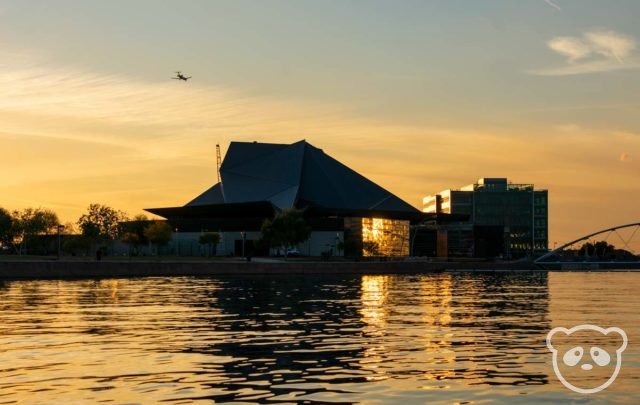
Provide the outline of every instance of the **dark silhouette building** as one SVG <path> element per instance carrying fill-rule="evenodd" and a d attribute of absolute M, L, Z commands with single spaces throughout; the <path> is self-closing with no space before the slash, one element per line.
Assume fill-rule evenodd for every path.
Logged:
<path fill-rule="evenodd" d="M 411 221 L 419 221 L 422 216 L 421 212 L 398 197 L 303 140 L 292 144 L 279 144 L 248 142 L 232 142 L 219 169 L 221 180 L 182 207 L 152 208 L 146 211 L 166 218 L 177 231 L 174 240 L 178 247 L 182 244 L 192 246 L 202 232 L 209 231 L 220 232 L 223 237 L 217 254 L 240 254 L 241 249 L 260 254 L 269 253 L 259 247 L 260 229 L 264 219 L 272 217 L 282 210 L 293 208 L 301 210 L 312 231 L 310 239 L 298 247 L 301 254 L 318 256 L 325 252 L 333 254 L 395 255 L 404 256 L 409 254 L 409 226 Z"/>

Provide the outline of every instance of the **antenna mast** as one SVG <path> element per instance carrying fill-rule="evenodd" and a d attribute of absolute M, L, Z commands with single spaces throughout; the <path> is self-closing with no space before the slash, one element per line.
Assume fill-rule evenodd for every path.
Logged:
<path fill-rule="evenodd" d="M 221 163 L 221 158 L 220 145 L 218 144 L 216 144 L 216 148 L 217 164 L 217 175 L 218 183 L 221 183 L 221 177 L 220 173 Z"/>

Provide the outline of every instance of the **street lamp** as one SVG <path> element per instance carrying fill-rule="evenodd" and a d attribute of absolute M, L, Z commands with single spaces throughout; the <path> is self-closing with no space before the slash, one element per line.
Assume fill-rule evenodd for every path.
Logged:
<path fill-rule="evenodd" d="M 175 229 L 175 234 L 176 250 L 176 256 L 179 256 L 179 247 L 180 247 L 178 235 L 178 232 L 179 230 L 177 226 Z"/>

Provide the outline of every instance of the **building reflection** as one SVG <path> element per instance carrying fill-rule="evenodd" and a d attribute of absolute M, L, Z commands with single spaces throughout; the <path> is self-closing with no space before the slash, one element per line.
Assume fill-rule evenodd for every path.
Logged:
<path fill-rule="evenodd" d="M 367 381 L 366 375 L 357 359 L 364 357 L 364 349 L 358 303 L 354 301 L 360 289 L 359 277 L 293 277 L 226 278 L 212 294 L 211 307 L 221 313 L 216 319 L 210 319 L 210 335 L 218 338 L 194 341 L 188 349 L 190 353 L 207 354 L 212 361 L 201 366 L 209 374 L 218 377 L 210 385 L 215 394 L 205 397 L 216 402 L 241 401 L 269 402 L 274 401 L 296 402 L 295 398 L 313 396 L 342 396 L 348 393 L 340 388 L 340 384 L 359 384 Z M 315 402 L 305 398 L 305 403 Z"/>
<path fill-rule="evenodd" d="M 500 274 L 446 273 L 425 275 L 303 276 L 192 278 L 128 280 L 5 282 L 0 309 L 15 316 L 7 318 L 6 330 L 56 331 L 61 343 L 69 333 L 76 353 L 86 353 L 87 360 L 67 367 L 81 375 L 117 374 L 120 366 L 134 369 L 146 360 L 144 370 L 168 370 L 179 384 L 186 378 L 193 390 L 170 394 L 173 400 L 209 399 L 218 402 L 361 402 L 363 393 L 378 389 L 397 392 L 423 390 L 471 390 L 475 387 L 540 385 L 548 382 L 546 334 L 550 329 L 548 279 L 545 273 Z M 113 351 L 119 364 L 112 364 L 103 357 L 105 347 Z M 87 340 L 96 345 L 85 347 Z"/>
<path fill-rule="evenodd" d="M 445 387 L 448 380 L 465 380 L 465 384 L 543 384 L 547 382 L 547 370 L 543 367 L 532 366 L 532 359 L 547 355 L 543 342 L 549 329 L 548 312 L 548 290 L 546 274 L 503 274 L 499 275 L 462 273 L 409 277 L 363 276 L 361 287 L 361 320 L 366 326 L 363 330 L 368 339 L 361 365 L 379 379 L 403 379 L 409 374 Z"/>
<path fill-rule="evenodd" d="M 234 278 L 224 279 L 208 301 L 221 316 L 208 319 L 210 330 L 206 339 L 192 342 L 188 352 L 209 355 L 212 360 L 202 368 L 221 379 L 211 383 L 212 390 L 224 389 L 224 393 L 207 397 L 216 401 L 246 400 L 249 393 L 264 402 L 297 394 L 303 397 L 314 396 L 326 399 L 339 392 L 344 383 L 351 387 L 369 383 L 391 384 L 396 389 L 414 389 L 417 379 L 423 389 L 445 389 L 453 385 L 540 385 L 548 382 L 544 360 L 547 356 L 544 340 L 549 328 L 547 279 L 545 274 L 476 274 L 462 273 L 417 276 L 307 277 L 283 277 L 244 279 Z"/>
<path fill-rule="evenodd" d="M 362 276 L 361 287 L 361 307 L 360 312 L 364 323 L 368 325 L 381 328 L 385 326 L 387 315 L 387 307 L 386 305 L 388 293 L 388 285 L 390 276 L 372 276 L 366 275 Z"/>

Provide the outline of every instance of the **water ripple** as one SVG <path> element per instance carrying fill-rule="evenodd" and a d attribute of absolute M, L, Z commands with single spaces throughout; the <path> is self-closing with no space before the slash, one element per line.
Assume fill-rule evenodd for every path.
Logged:
<path fill-rule="evenodd" d="M 382 276 L 163 278 L 79 281 L 24 281 L 0 282 L 0 403 L 192 403 L 196 402 L 291 403 L 407 403 L 563 402 L 579 399 L 556 381 L 545 342 L 547 331 L 559 324 L 583 319 L 623 325 L 629 334 L 640 333 L 640 321 L 634 316 L 640 307 L 635 291 L 640 282 L 640 275 L 620 273 L 589 275 L 582 273 L 548 275 L 544 273 L 493 274 L 447 273 L 421 276 Z M 631 344 L 625 362 L 629 365 L 616 384 L 594 402 L 636 403 L 638 398 L 623 394 L 639 380 L 640 350 Z"/>

